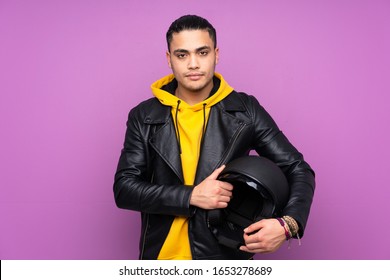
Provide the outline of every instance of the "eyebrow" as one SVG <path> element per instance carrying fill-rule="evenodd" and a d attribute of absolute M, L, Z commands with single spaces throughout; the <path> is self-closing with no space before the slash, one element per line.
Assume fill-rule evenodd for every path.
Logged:
<path fill-rule="evenodd" d="M 207 46 L 204 46 L 200 47 L 196 49 L 195 48 L 195 52 L 198 52 L 206 50 L 211 50 L 211 47 Z M 185 49 L 177 49 L 173 51 L 174 54 L 181 53 L 190 53 L 190 51 Z"/>

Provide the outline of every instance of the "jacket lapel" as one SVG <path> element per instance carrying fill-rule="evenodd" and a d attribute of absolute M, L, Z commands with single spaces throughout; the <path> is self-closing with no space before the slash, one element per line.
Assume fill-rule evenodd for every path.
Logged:
<path fill-rule="evenodd" d="M 160 125 L 156 130 L 151 136 L 149 142 L 152 147 L 156 152 L 166 163 L 169 166 L 182 182 L 184 182 L 183 177 L 181 162 L 176 133 L 171 116 L 171 108 L 167 106 L 163 106 L 156 98 L 157 103 L 153 104 L 145 118 L 144 122 L 148 124 Z"/>

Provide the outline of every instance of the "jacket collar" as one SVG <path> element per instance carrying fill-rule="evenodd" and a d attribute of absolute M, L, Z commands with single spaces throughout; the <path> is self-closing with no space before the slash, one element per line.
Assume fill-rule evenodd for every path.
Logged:
<path fill-rule="evenodd" d="M 152 102 L 150 108 L 146 114 L 144 119 L 144 123 L 149 124 L 159 124 L 166 123 L 170 119 L 171 113 L 171 107 L 162 105 L 155 97 L 155 102 Z M 243 103 L 240 98 L 235 94 L 231 94 L 235 91 L 228 95 L 225 99 L 221 100 L 217 105 L 224 111 L 229 111 L 233 112 L 246 111 L 246 109 Z"/>
<path fill-rule="evenodd" d="M 155 102 L 150 102 L 150 107 L 146 113 L 143 121 L 144 121 L 145 124 L 161 124 L 166 123 L 169 121 L 171 114 L 171 107 L 169 106 L 162 105 L 156 98 L 151 99 Z"/>
<path fill-rule="evenodd" d="M 237 93 L 238 92 L 233 91 L 232 93 L 219 103 L 219 104 L 223 110 L 227 111 L 236 112 L 242 112 L 246 111 L 246 108 L 243 102 L 239 97 Z M 236 94 L 231 94 L 234 93 Z"/>

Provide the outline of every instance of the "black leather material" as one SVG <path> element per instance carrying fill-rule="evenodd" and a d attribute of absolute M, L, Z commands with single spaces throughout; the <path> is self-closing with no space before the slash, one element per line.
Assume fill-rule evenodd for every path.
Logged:
<path fill-rule="evenodd" d="M 189 202 L 193 187 L 183 185 L 182 169 L 170 107 L 164 106 L 155 98 L 151 98 L 130 111 L 127 123 L 127 130 L 123 147 L 115 176 L 114 189 L 115 201 L 118 207 L 142 212 L 142 227 L 140 245 L 140 259 L 156 259 L 170 228 L 174 216 L 189 216 L 189 236 L 193 259 L 246 259 L 246 254 L 221 247 L 207 226 L 206 210 L 190 206 Z M 281 168 L 288 179 L 291 192 L 283 214 L 293 216 L 299 224 L 301 237 L 305 227 L 313 197 L 315 183 L 314 172 L 299 153 L 278 128 L 273 120 L 255 98 L 243 93 L 233 92 L 211 109 L 202 145 L 195 181 L 196 186 L 218 167 L 242 156 L 248 155 L 251 150 L 255 150 L 262 156 L 269 158 Z"/>

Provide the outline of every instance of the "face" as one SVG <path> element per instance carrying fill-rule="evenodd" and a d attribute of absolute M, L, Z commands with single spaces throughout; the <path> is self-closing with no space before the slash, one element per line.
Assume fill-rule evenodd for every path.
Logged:
<path fill-rule="evenodd" d="M 218 48 L 214 48 L 214 44 L 209 34 L 206 30 L 186 30 L 179 33 L 174 33 L 170 46 L 170 51 L 167 52 L 168 65 L 172 70 L 178 83 L 178 90 L 181 91 L 192 94 L 207 91 L 207 95 L 208 95 L 213 85 L 212 79 L 214 75 L 215 67 L 218 62 Z"/>

